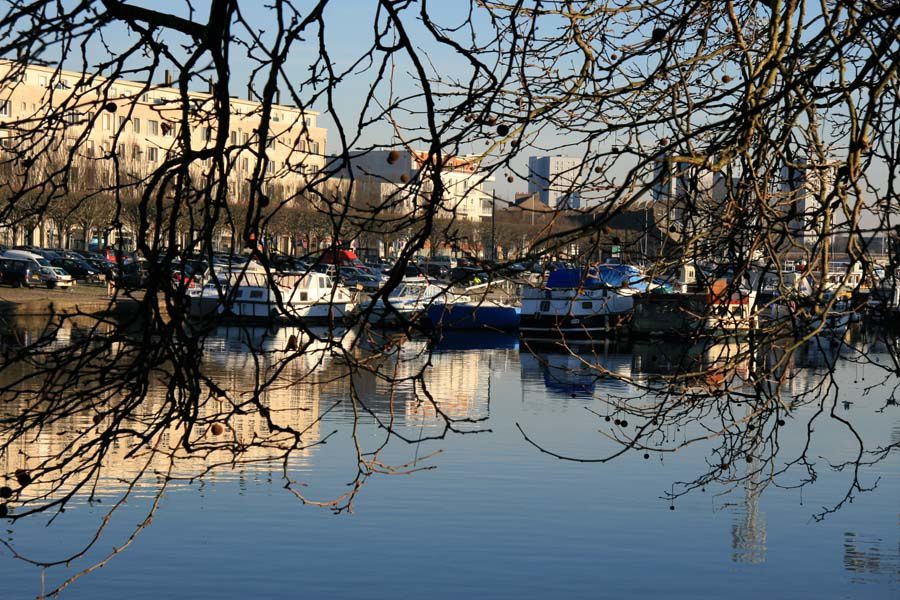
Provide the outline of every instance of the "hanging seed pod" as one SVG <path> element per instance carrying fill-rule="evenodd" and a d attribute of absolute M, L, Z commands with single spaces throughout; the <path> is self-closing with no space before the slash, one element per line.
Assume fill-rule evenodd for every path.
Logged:
<path fill-rule="evenodd" d="M 492 115 L 493 116 L 490 116 L 485 120 L 486 124 L 492 126 L 496 125 L 497 121 L 496 117 Z"/>
<path fill-rule="evenodd" d="M 95 414 L 92 418 L 93 424 L 97 425 L 101 423 L 103 419 L 103 416 L 99 414 Z"/>
<path fill-rule="evenodd" d="M 610 59 L 614 61 L 617 60 L 618 60 L 618 55 L 614 53 L 610 57 Z"/>
<path fill-rule="evenodd" d="M 594 172 L 599 174 L 600 173 L 602 172 L 602 168 L 599 166 L 595 166 L 594 168 Z"/>
<path fill-rule="evenodd" d="M 221 424 L 217 423 L 214 423 L 211 427 L 211 431 L 212 435 L 216 436 L 220 435 L 224 432 L 224 428 Z"/>
<path fill-rule="evenodd" d="M 508 125 L 504 124 L 499 124 L 501 125 L 498 125 L 496 130 L 498 135 L 503 136 L 504 136 L 508 135 L 510 130 Z"/>
<path fill-rule="evenodd" d="M 289 337 L 286 348 L 286 351 L 294 351 L 298 350 L 298 339 L 296 335 L 293 334 Z"/>
<path fill-rule="evenodd" d="M 20 486 L 27 486 L 32 482 L 32 478 L 28 472 L 20 469 L 15 472 L 16 479 Z"/>
<path fill-rule="evenodd" d="M 7 499 L 11 497 L 13 492 L 11 488 L 8 486 L 2 486 L 4 487 L 0 487 L 0 499 Z"/>
<path fill-rule="evenodd" d="M 657 27 L 653 29 L 651 36 L 651 41 L 656 43 L 664 39 L 667 33 L 666 29 Z"/>
<path fill-rule="evenodd" d="M 387 160 L 388 164 L 393 164 L 398 161 L 400 157 L 400 153 L 396 150 L 393 150 L 389 152 L 387 156 Z"/>
<path fill-rule="evenodd" d="M 405 173 L 403 173 L 402 175 L 401 173 L 400 180 L 401 182 L 406 183 L 409 181 L 409 175 Z"/>
<path fill-rule="evenodd" d="M 724 75 L 721 79 L 723 83 L 727 83 L 731 82 L 733 78 L 732 77 L 728 75 Z"/>
<path fill-rule="evenodd" d="M 514 177 L 510 176 L 508 176 L 507 179 L 508 183 L 513 183 L 514 181 Z"/>
<path fill-rule="evenodd" d="M 103 106 L 104 110 L 111 113 L 115 113 L 117 111 L 117 107 L 116 103 L 112 102 L 108 102 Z"/>

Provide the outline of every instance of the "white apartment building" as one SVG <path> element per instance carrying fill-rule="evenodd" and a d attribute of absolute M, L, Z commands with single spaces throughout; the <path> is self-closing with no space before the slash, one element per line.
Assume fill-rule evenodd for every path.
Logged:
<path fill-rule="evenodd" d="M 8 61 L 0 61 L 0 144 L 10 152 L 25 153 L 32 151 L 34 127 L 41 127 L 41 140 L 47 144 L 39 150 L 45 157 L 57 150 L 63 158 L 74 149 L 76 159 L 103 175 L 96 183 L 98 189 L 108 186 L 116 167 L 140 177 L 156 169 L 179 148 L 183 106 L 180 90 L 173 87 L 167 71 L 162 84 L 105 78 L 41 65 L 22 65 Z M 265 150 L 264 185 L 275 184 L 289 196 L 300 190 L 324 168 L 327 131 L 317 124 L 318 112 L 273 104 Z M 225 154 L 228 171 L 228 201 L 235 203 L 245 201 L 249 192 L 248 181 L 260 161 L 258 130 L 261 124 L 262 106 L 259 102 L 232 97 L 230 101 L 230 126 Z M 218 135 L 211 93 L 188 92 L 191 150 L 211 148 Z M 46 246 L 63 245 L 53 223 L 45 219 L 32 232 L 22 227 L 0 227 L 0 244 L 30 243 Z M 84 232 L 75 245 L 87 244 L 95 232 Z M 206 165 L 198 160 L 193 171 L 202 172 Z"/>

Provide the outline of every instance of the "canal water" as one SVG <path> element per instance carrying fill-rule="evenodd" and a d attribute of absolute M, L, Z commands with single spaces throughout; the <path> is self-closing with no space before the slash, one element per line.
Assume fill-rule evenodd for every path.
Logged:
<path fill-rule="evenodd" d="M 898 382 L 878 367 L 891 361 L 883 344 L 825 345 L 802 351 L 792 365 L 785 396 L 790 408 L 774 439 L 758 447 L 756 462 L 729 465 L 711 480 L 703 476 L 721 467 L 722 416 L 703 409 L 662 425 L 646 448 L 626 448 L 630 434 L 647 423 L 620 408 L 655 405 L 654 380 L 672 370 L 673 345 L 650 344 L 594 348 L 589 352 L 531 352 L 506 336 L 459 335 L 434 346 L 421 340 L 401 342 L 372 368 L 349 377 L 339 359 L 328 352 L 293 367 L 263 398 L 275 414 L 303 430 L 311 445 L 282 462 L 264 448 L 250 451 L 241 465 L 220 465 L 199 477 L 216 457 L 184 459 L 160 495 L 165 477 L 147 473 L 117 510 L 88 553 L 69 564 L 43 569 L 13 557 L 12 550 L 40 562 L 65 558 L 89 542 L 139 466 L 123 450 L 109 455 L 92 500 L 77 494 L 66 510 L 5 524 L 0 556 L 2 598 L 34 598 L 127 545 L 101 567 L 76 579 L 62 592 L 62 598 L 463 598 L 900 598 L 900 450 L 876 451 L 900 442 L 900 411 L 890 398 Z M 284 344 L 285 332 L 219 330 L 208 343 L 208 365 L 231 390 L 249 389 L 258 363 L 246 347 Z M 686 384 L 676 402 L 687 403 L 694 396 L 713 397 L 744 374 L 739 364 L 726 373 Z M 84 429 L 83 423 L 48 431 L 20 447 L 22 454 L 37 455 Z M 229 425 L 240 439 L 266 439 L 266 425 L 249 417 Z M 355 488 L 360 469 L 357 447 L 374 473 Z M 790 403 L 825 380 L 834 385 L 801 402 Z M 721 359 L 723 348 L 700 350 L 707 361 Z M 405 381 L 392 387 L 382 376 L 388 370 Z M 405 379 L 417 372 L 434 351 L 421 380 Z M 556 455 L 589 460 L 611 458 L 603 463 L 560 460 Z M 150 523 L 135 533 L 159 497 Z M 317 384 L 293 376 L 313 371 Z M 751 406 L 731 407 L 739 419 Z M 401 437 L 386 439 L 385 423 Z M 16 457 L 6 457 L 8 471 L 15 467 Z"/>

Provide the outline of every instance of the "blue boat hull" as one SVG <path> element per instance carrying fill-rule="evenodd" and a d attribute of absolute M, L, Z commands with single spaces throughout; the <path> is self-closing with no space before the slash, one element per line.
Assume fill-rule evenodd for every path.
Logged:
<path fill-rule="evenodd" d="M 479 329 L 499 331 L 507 331 L 516 330 L 519 325 L 519 309 L 515 307 L 509 307 L 486 304 L 457 303 L 455 304 L 433 304 L 428 307 L 427 314 L 431 323 L 434 328 L 447 330 L 460 329 Z"/>

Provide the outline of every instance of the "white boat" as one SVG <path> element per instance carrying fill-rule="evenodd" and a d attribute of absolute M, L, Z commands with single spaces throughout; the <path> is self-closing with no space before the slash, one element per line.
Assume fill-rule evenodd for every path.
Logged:
<path fill-rule="evenodd" d="M 551 273 L 545 285 L 538 287 L 527 287 L 523 290 L 519 329 L 521 338 L 526 341 L 584 340 L 591 341 L 608 335 L 626 325 L 634 306 L 634 295 L 642 291 L 640 287 L 631 287 L 630 282 L 637 282 L 644 279 L 636 268 L 623 265 L 602 265 L 594 271 L 577 269 L 560 269 Z"/>
<path fill-rule="evenodd" d="M 369 323 L 392 324 L 402 322 L 409 322 L 417 320 L 436 299 L 444 294 L 446 290 L 424 280 L 416 280 L 405 279 L 385 298 L 381 297 L 358 304 L 361 314 L 367 315 Z"/>
<path fill-rule="evenodd" d="M 243 270 L 235 271 L 208 281 L 201 288 L 189 291 L 191 315 L 200 317 L 216 314 L 229 318 L 244 320 L 283 321 L 294 319 L 315 322 L 331 322 L 343 319 L 354 307 L 349 290 L 329 276 L 321 273 L 309 273 L 301 275 L 274 276 L 274 281 L 260 268 L 250 266 Z"/>

